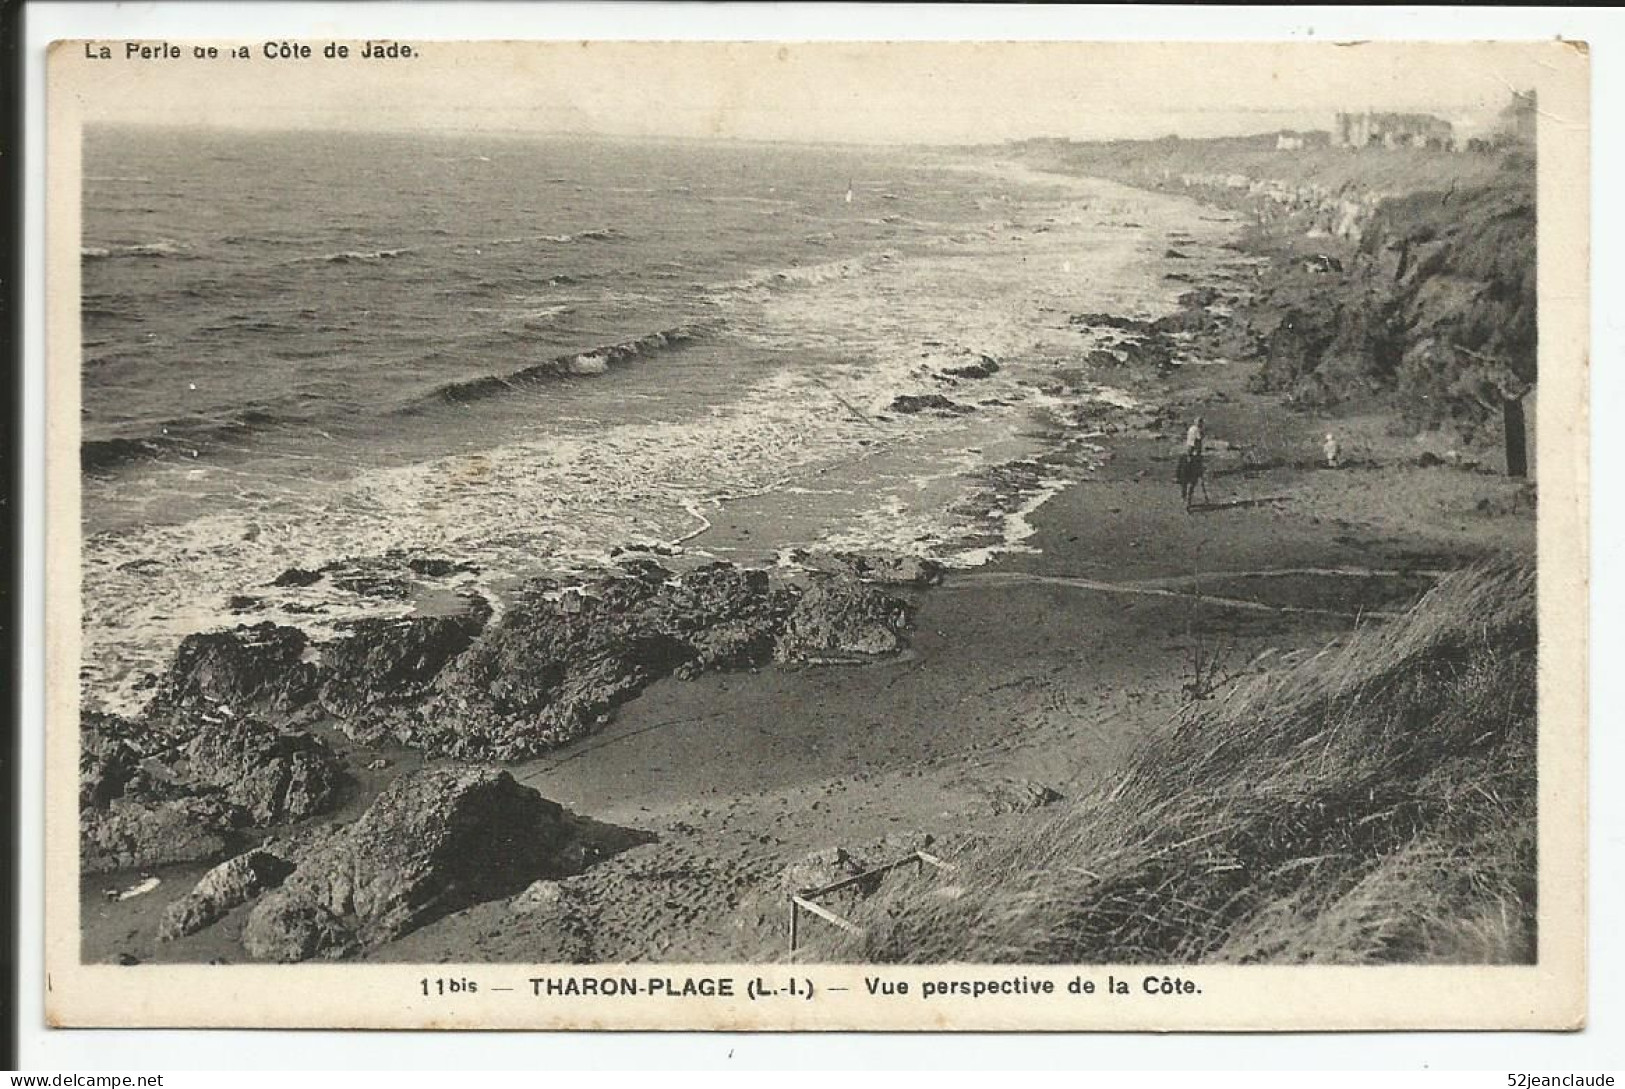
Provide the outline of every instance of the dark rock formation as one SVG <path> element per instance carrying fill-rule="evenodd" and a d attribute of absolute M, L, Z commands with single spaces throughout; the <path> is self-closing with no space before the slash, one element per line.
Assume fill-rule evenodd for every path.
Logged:
<path fill-rule="evenodd" d="M 958 403 L 940 394 L 925 394 L 921 395 L 897 395 L 890 406 L 891 411 L 904 414 L 915 414 L 926 411 L 941 412 L 953 414 L 963 414 L 975 411 L 972 407 Z"/>
<path fill-rule="evenodd" d="M 79 761 L 80 788 L 79 795 L 81 807 L 103 807 L 124 794 L 127 787 L 140 771 L 140 762 L 146 751 L 144 732 L 135 724 L 116 716 L 89 711 L 81 718 Z"/>
<path fill-rule="evenodd" d="M 941 564 L 931 559 L 899 553 L 858 553 L 842 551 L 814 552 L 798 550 L 791 554 L 794 561 L 810 569 L 830 574 L 842 575 L 873 583 L 922 587 L 936 585 L 942 581 L 944 570 Z"/>
<path fill-rule="evenodd" d="M 582 845 L 582 826 L 561 807 L 499 770 L 466 766 L 415 771 L 401 777 L 380 795 L 359 820 L 304 854 L 279 891 L 266 897 L 251 913 L 244 932 L 244 946 L 255 958 L 282 961 L 344 955 L 355 948 L 376 946 L 472 904 L 513 895 L 539 878 L 564 876 L 581 871 L 594 855 Z"/>
<path fill-rule="evenodd" d="M 361 596 L 394 601 L 403 601 L 411 595 L 411 584 L 404 578 L 369 572 L 335 572 L 330 575 L 332 584 L 339 589 Z"/>
<path fill-rule="evenodd" d="M 1150 323 L 1139 319 L 1129 318 L 1102 312 L 1091 312 L 1069 316 L 1069 324 L 1086 326 L 1094 328 L 1109 328 L 1134 333 L 1142 334 L 1150 331 Z"/>
<path fill-rule="evenodd" d="M 785 662 L 840 662 L 864 660 L 896 653 L 904 647 L 904 633 L 911 627 L 912 611 L 908 603 L 872 585 L 827 578 L 814 583 L 803 594 L 787 619 L 775 649 L 775 658 Z"/>
<path fill-rule="evenodd" d="M 299 629 L 264 622 L 256 625 L 190 635 L 182 643 L 159 683 L 145 714 L 149 721 L 178 720 L 198 711 L 211 710 L 223 705 L 238 714 L 254 711 L 269 714 L 287 712 L 307 702 L 314 695 L 315 669 L 302 660 L 309 642 Z"/>
<path fill-rule="evenodd" d="M 472 564 L 439 557 L 414 557 L 406 560 L 406 566 L 413 572 L 421 576 L 433 578 L 443 578 L 454 574 L 474 571 L 478 569 Z"/>
<path fill-rule="evenodd" d="M 80 868 L 85 874 L 180 862 L 210 861 L 228 853 L 238 831 L 248 823 L 246 812 L 217 795 L 185 795 L 166 798 L 119 797 L 104 808 L 82 809 L 80 828 Z"/>
<path fill-rule="evenodd" d="M 363 719 L 388 706 L 418 699 L 427 693 L 441 670 L 468 646 L 490 611 L 483 606 L 471 616 L 420 616 L 386 619 L 365 619 L 348 624 L 348 635 L 321 648 L 319 702 L 327 712 L 344 719 Z"/>
<path fill-rule="evenodd" d="M 706 670 L 750 668 L 771 662 L 776 635 L 795 598 L 791 589 L 774 586 L 766 572 L 718 563 L 678 575 L 645 558 L 622 561 L 624 573 L 569 589 L 541 579 L 520 593 L 520 600 L 439 673 L 434 696 L 414 711 L 391 719 L 393 735 L 403 742 L 462 758 L 512 760 L 544 751 L 589 732 L 615 708 L 658 679 L 674 674 L 688 678 Z"/>
<path fill-rule="evenodd" d="M 858 580 L 926 586 L 941 578 L 938 565 L 915 557 L 839 554 L 828 561 L 835 575 L 810 591 L 774 582 L 767 571 L 717 562 L 678 574 L 645 557 L 624 558 L 619 572 L 571 586 L 540 578 L 521 588 L 497 622 L 478 599 L 465 614 L 358 620 L 316 655 L 297 629 L 265 624 L 197 635 L 185 640 L 149 705 L 149 719 L 162 725 L 172 746 L 190 746 L 191 757 L 177 778 L 244 805 L 256 825 L 301 819 L 328 806 L 339 779 L 319 742 L 302 734 L 244 736 L 249 719 L 289 729 L 325 713 L 337 717 L 346 733 L 367 743 L 393 741 L 461 759 L 514 761 L 549 750 L 594 730 L 619 705 L 663 677 L 762 667 L 775 660 L 852 660 L 892 653 L 901 647 L 909 620 L 908 607 Z M 110 799 L 128 778 L 130 754 L 100 739 L 86 757 L 86 798 Z"/>
<path fill-rule="evenodd" d="M 981 355 L 977 362 L 957 367 L 945 368 L 943 374 L 958 378 L 981 379 L 989 377 L 1001 370 L 999 363 L 991 357 L 986 355 Z"/>
<path fill-rule="evenodd" d="M 270 585 L 277 587 L 303 587 L 311 585 L 319 581 L 324 577 L 322 572 L 304 569 L 296 567 L 290 567 L 281 573 Z"/>
<path fill-rule="evenodd" d="M 641 621 L 681 642 L 689 659 L 678 668 L 686 675 L 713 669 L 739 669 L 759 666 L 770 662 L 776 630 L 792 604 L 790 592 L 773 586 L 766 572 L 719 563 L 693 570 L 662 587 L 662 592 L 649 600 Z"/>
<path fill-rule="evenodd" d="M 1221 294 L 1216 288 L 1209 286 L 1203 286 L 1182 294 L 1176 300 L 1181 307 L 1195 309 L 1203 308 L 1213 305 L 1221 300 Z"/>
<path fill-rule="evenodd" d="M 170 941 L 196 932 L 212 924 L 232 910 L 281 883 L 294 868 L 293 863 L 263 850 L 251 850 L 228 860 L 212 869 L 201 878 L 192 890 L 167 906 L 158 924 L 157 937 L 159 941 Z"/>
<path fill-rule="evenodd" d="M 1124 352 L 1124 360 L 1127 365 L 1161 372 L 1171 367 L 1174 362 L 1174 352 L 1166 337 L 1156 334 L 1140 338 L 1125 339 L 1117 346 Z"/>
<path fill-rule="evenodd" d="M 678 641 L 658 631 L 630 629 L 624 614 L 593 599 L 578 598 L 538 604 L 508 613 L 440 676 L 439 695 L 410 726 L 412 743 L 460 757 L 511 760 L 540 752 L 586 733 L 611 709 L 674 669 L 690 656 Z"/>
<path fill-rule="evenodd" d="M 292 963 L 320 956 L 331 959 L 341 958 L 358 950 L 357 942 L 352 932 L 326 909 L 309 901 L 293 898 L 280 890 L 266 896 L 251 913 L 245 925 L 242 940 L 245 950 L 256 959 L 285 963 Z"/>
<path fill-rule="evenodd" d="M 194 786 L 218 789 L 226 800 L 243 808 L 252 824 L 260 826 L 302 820 L 332 807 L 346 778 L 342 763 L 324 741 L 308 733 L 284 733 L 253 719 L 237 719 L 204 725 L 184 750 L 181 777 Z"/>
<path fill-rule="evenodd" d="M 255 719 L 210 720 L 200 717 L 167 724 L 168 734 L 158 734 L 113 716 L 88 714 L 82 723 L 80 752 L 81 870 L 95 872 L 169 863 L 214 860 L 229 850 L 249 827 L 300 820 L 332 806 L 344 777 L 341 762 L 321 740 L 306 734 L 285 734 Z"/>

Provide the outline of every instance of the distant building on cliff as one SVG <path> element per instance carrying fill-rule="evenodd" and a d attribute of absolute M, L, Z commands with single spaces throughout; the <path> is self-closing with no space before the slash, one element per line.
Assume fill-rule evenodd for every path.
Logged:
<path fill-rule="evenodd" d="M 1329 145 L 1331 135 L 1323 130 L 1279 130 L 1275 135 L 1275 150 L 1298 151 L 1315 148 L 1323 148 Z"/>
<path fill-rule="evenodd" d="M 1404 113 L 1379 113 L 1367 111 L 1362 113 L 1340 112 L 1336 114 L 1332 130 L 1332 146 L 1359 148 L 1375 146 L 1390 148 L 1410 147 L 1446 150 L 1454 147 L 1453 127 L 1450 122 L 1428 114 Z"/>
<path fill-rule="evenodd" d="M 1508 104 L 1499 114 L 1498 136 L 1504 142 L 1513 142 L 1532 146 L 1536 139 L 1537 106 L 1535 89 L 1522 92 L 1514 91 Z"/>

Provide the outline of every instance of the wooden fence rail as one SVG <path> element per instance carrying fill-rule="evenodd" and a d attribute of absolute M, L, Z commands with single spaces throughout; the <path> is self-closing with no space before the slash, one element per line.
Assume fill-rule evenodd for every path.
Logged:
<path fill-rule="evenodd" d="M 954 865 L 924 851 L 917 850 L 906 856 L 836 882 L 819 887 L 803 889 L 789 895 L 790 922 L 789 945 L 789 959 L 794 964 L 800 945 L 800 925 L 802 911 L 823 920 L 845 932 L 858 936 L 865 934 L 863 928 L 826 907 L 815 902 L 817 898 L 838 892 L 871 881 L 877 881 L 893 871 L 909 865 L 916 866 L 916 874 L 923 874 L 927 865 L 944 872 L 956 870 Z"/>

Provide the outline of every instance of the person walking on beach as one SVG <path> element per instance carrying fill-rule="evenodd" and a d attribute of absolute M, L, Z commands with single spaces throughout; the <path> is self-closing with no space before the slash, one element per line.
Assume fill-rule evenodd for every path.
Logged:
<path fill-rule="evenodd" d="M 1200 485 L 1206 502 L 1207 494 L 1204 476 L 1203 453 L 1205 426 L 1203 417 L 1197 416 L 1187 431 L 1184 449 L 1177 462 L 1176 479 L 1180 487 L 1181 497 L 1188 513 L 1192 508 L 1196 489 Z"/>
<path fill-rule="evenodd" d="M 1341 454 L 1340 444 L 1332 432 L 1327 432 L 1323 444 L 1323 451 L 1326 467 L 1334 469 L 1339 467 Z"/>

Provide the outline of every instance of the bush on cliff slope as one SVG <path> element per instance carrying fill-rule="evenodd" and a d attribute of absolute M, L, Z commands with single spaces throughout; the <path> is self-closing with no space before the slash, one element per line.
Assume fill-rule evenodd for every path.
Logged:
<path fill-rule="evenodd" d="M 1535 582 L 1531 567 L 1508 565 L 1448 577 L 1403 619 L 1356 635 L 1294 668 L 1262 676 L 1221 702 L 1204 705 L 1171 729 L 1147 740 L 1119 777 L 1034 832 L 962 858 L 957 889 L 931 878 L 895 881 L 860 914 L 868 939 L 822 951 L 835 959 L 923 962 L 1155 963 L 1166 962 L 1378 963 L 1383 962 L 1532 963 L 1535 955 Z"/>
<path fill-rule="evenodd" d="M 1535 383 L 1537 343 L 1536 248 L 1536 199 L 1531 177 L 1509 171 L 1498 184 L 1460 193 L 1424 193 L 1386 201 L 1379 209 L 1365 245 L 1397 247 L 1409 267 L 1397 269 L 1391 309 L 1404 334 L 1405 352 L 1395 374 L 1395 389 L 1410 420 L 1422 425 L 1456 424 L 1468 439 L 1497 437 L 1504 399 L 1520 397 Z"/>
<path fill-rule="evenodd" d="M 1382 201 L 1364 232 L 1357 257 L 1343 274 L 1330 278 L 1281 261 L 1240 319 L 1254 327 L 1264 347 L 1254 389 L 1281 391 L 1304 403 L 1324 405 L 1371 395 L 1392 396 L 1409 424 L 1423 429 L 1452 425 L 1466 442 L 1498 442 L 1506 400 L 1520 398 L 1536 380 L 1535 203 L 1531 180 L 1511 172 L 1495 184 L 1465 191 L 1417 193 Z"/>

